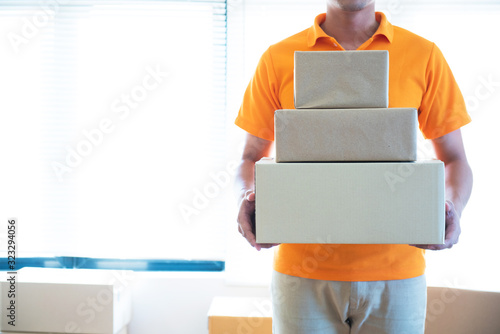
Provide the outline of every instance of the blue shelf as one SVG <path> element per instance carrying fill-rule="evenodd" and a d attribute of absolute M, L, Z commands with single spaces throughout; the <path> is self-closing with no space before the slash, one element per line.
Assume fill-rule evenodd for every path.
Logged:
<path fill-rule="evenodd" d="M 62 268 L 93 269 L 133 270 L 136 271 L 190 271 L 215 272 L 225 271 L 225 261 L 199 261 L 177 260 L 147 259 L 111 259 L 93 258 L 71 257 L 35 257 L 31 258 L 16 258 L 15 271 L 25 267 Z M 0 271 L 9 271 L 7 261 L 0 261 Z"/>

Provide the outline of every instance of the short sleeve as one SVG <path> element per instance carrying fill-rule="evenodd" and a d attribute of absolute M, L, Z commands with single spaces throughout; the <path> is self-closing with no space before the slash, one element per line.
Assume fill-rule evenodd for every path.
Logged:
<path fill-rule="evenodd" d="M 262 56 L 258 64 L 256 71 L 247 88 L 244 95 L 243 101 L 236 119 L 235 124 L 252 135 L 268 140 L 274 141 L 274 111 L 281 109 L 278 95 L 278 84 L 269 48 Z"/>
<path fill-rule="evenodd" d="M 433 45 L 430 55 L 426 71 L 426 88 L 419 111 L 419 123 L 420 129 L 426 139 L 434 139 L 445 135 L 462 127 L 471 121 L 470 117 L 467 112 L 465 102 L 461 92 L 456 82 L 451 70 L 442 53 L 436 45 Z"/>

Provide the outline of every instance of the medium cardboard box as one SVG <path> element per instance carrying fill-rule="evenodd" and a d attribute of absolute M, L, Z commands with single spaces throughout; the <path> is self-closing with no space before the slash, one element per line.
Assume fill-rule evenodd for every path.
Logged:
<path fill-rule="evenodd" d="M 385 50 L 367 50 L 363 51 L 296 51 L 294 69 L 294 90 L 295 108 L 324 108 L 328 109 L 343 108 L 387 108 L 389 99 L 388 95 L 389 61 L 389 53 Z"/>
<path fill-rule="evenodd" d="M 417 157 L 417 110 L 412 108 L 382 108 L 370 109 L 314 109 L 276 110 L 275 115 L 275 138 L 276 162 L 331 161 L 415 161 Z"/>
<path fill-rule="evenodd" d="M 256 218 L 256 240 L 260 243 L 335 243 L 358 244 L 444 244 L 445 201 L 444 196 L 444 164 L 437 160 L 410 162 L 369 162 L 355 163 L 343 162 L 313 163 L 277 163 L 270 159 L 261 159 L 255 166 Z"/>
<path fill-rule="evenodd" d="M 272 305 L 270 300 L 265 298 L 221 297 L 215 297 L 212 302 L 208 314 L 208 322 L 209 334 L 247 333 L 258 334 L 265 334 L 272 333 Z"/>
<path fill-rule="evenodd" d="M 480 291 L 442 287 L 428 287 L 427 292 L 427 309 L 425 334 L 441 334 L 445 333 L 462 334 L 468 334 L 472 333 L 483 334 L 500 334 L 500 292 Z"/>
<path fill-rule="evenodd" d="M 23 268 L 18 270 L 15 279 L 14 290 L 9 279 L 12 275 L 3 275 L 0 285 L 1 305 L 2 310 L 7 310 L 14 300 L 15 327 L 8 323 L 13 319 L 2 315 L 0 331 L 32 332 L 103 334 L 116 334 L 123 330 L 131 320 L 131 305 L 132 271 L 34 268 Z M 14 291 L 14 296 L 8 291 Z"/>

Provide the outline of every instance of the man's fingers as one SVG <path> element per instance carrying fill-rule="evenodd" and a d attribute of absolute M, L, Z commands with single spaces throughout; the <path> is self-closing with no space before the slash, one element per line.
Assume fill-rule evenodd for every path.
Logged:
<path fill-rule="evenodd" d="M 459 217 L 452 202 L 450 201 L 446 201 L 446 227 L 445 242 L 446 248 L 450 248 L 458 242 L 461 231 L 459 221 Z"/>
<path fill-rule="evenodd" d="M 264 244 L 257 244 L 261 246 L 261 248 L 267 248 L 265 249 L 270 248 L 276 246 L 280 245 L 278 244 L 280 243 L 268 243 Z"/>
<path fill-rule="evenodd" d="M 255 237 L 253 230 L 253 215 L 255 211 L 254 194 L 252 190 L 248 190 L 242 200 L 240 206 L 240 210 L 238 216 L 238 230 L 247 241 L 254 247 L 259 250 L 260 246 L 257 245 Z"/>
<path fill-rule="evenodd" d="M 252 237 L 253 235 L 252 227 L 252 223 L 249 216 L 244 212 L 240 214 L 238 221 L 238 229 L 241 234 L 246 238 Z"/>
<path fill-rule="evenodd" d="M 266 243 L 262 244 L 256 242 L 256 239 L 253 228 L 254 224 L 255 204 L 255 192 L 252 190 L 247 190 L 240 204 L 240 210 L 238 216 L 238 231 L 255 249 L 259 251 L 264 248 L 270 248 L 279 244 L 270 243 Z"/>
<path fill-rule="evenodd" d="M 256 243 L 255 235 L 253 233 L 251 227 L 248 223 L 240 222 L 238 228 L 238 230 L 247 241 L 254 247 L 255 247 Z"/>
<path fill-rule="evenodd" d="M 459 224 L 453 223 L 449 225 L 448 226 L 446 232 L 445 238 L 445 242 L 446 248 L 450 248 L 457 243 L 458 243 L 460 232 Z"/>
<path fill-rule="evenodd" d="M 412 244 L 409 246 L 413 246 L 417 248 L 429 250 L 435 250 L 437 245 L 429 244 Z"/>
<path fill-rule="evenodd" d="M 446 211 L 446 221 L 445 240 L 444 244 L 438 244 L 416 245 L 414 244 L 410 245 L 418 248 L 432 250 L 440 250 L 452 248 L 458 241 L 460 235 L 460 231 L 459 218 L 457 215 L 452 202 L 446 201 L 445 205 Z"/>
<path fill-rule="evenodd" d="M 445 235 L 445 244 L 452 241 L 459 238 L 458 237 L 456 234 L 457 226 L 457 225 L 453 223 L 452 223 L 447 226 L 447 227 Z"/>
<path fill-rule="evenodd" d="M 248 190 L 245 194 L 245 199 L 250 202 L 254 202 L 255 200 L 255 192 L 251 190 Z"/>
<path fill-rule="evenodd" d="M 239 223 L 239 229 L 241 234 L 246 238 L 247 238 L 253 235 L 252 229 L 250 224 L 246 221 L 243 221 Z"/>
<path fill-rule="evenodd" d="M 439 244 L 412 244 L 409 246 L 413 246 L 417 248 L 428 250 L 440 250 L 446 248 L 446 244 L 441 245 Z"/>

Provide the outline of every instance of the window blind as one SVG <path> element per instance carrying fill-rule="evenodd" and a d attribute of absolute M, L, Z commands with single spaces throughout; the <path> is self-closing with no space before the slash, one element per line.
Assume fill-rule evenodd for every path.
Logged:
<path fill-rule="evenodd" d="M 152 258 L 210 260 L 223 260 L 228 186 L 226 112 L 226 1 L 76 1 L 3 1 L 0 7 L 1 62 L 0 155 L 4 157 L 1 167 L 2 192 L 0 196 L 2 219 L 15 216 L 18 220 L 19 256 L 75 256 L 109 258 Z M 6 238 L 6 227 L 0 232 Z"/>

